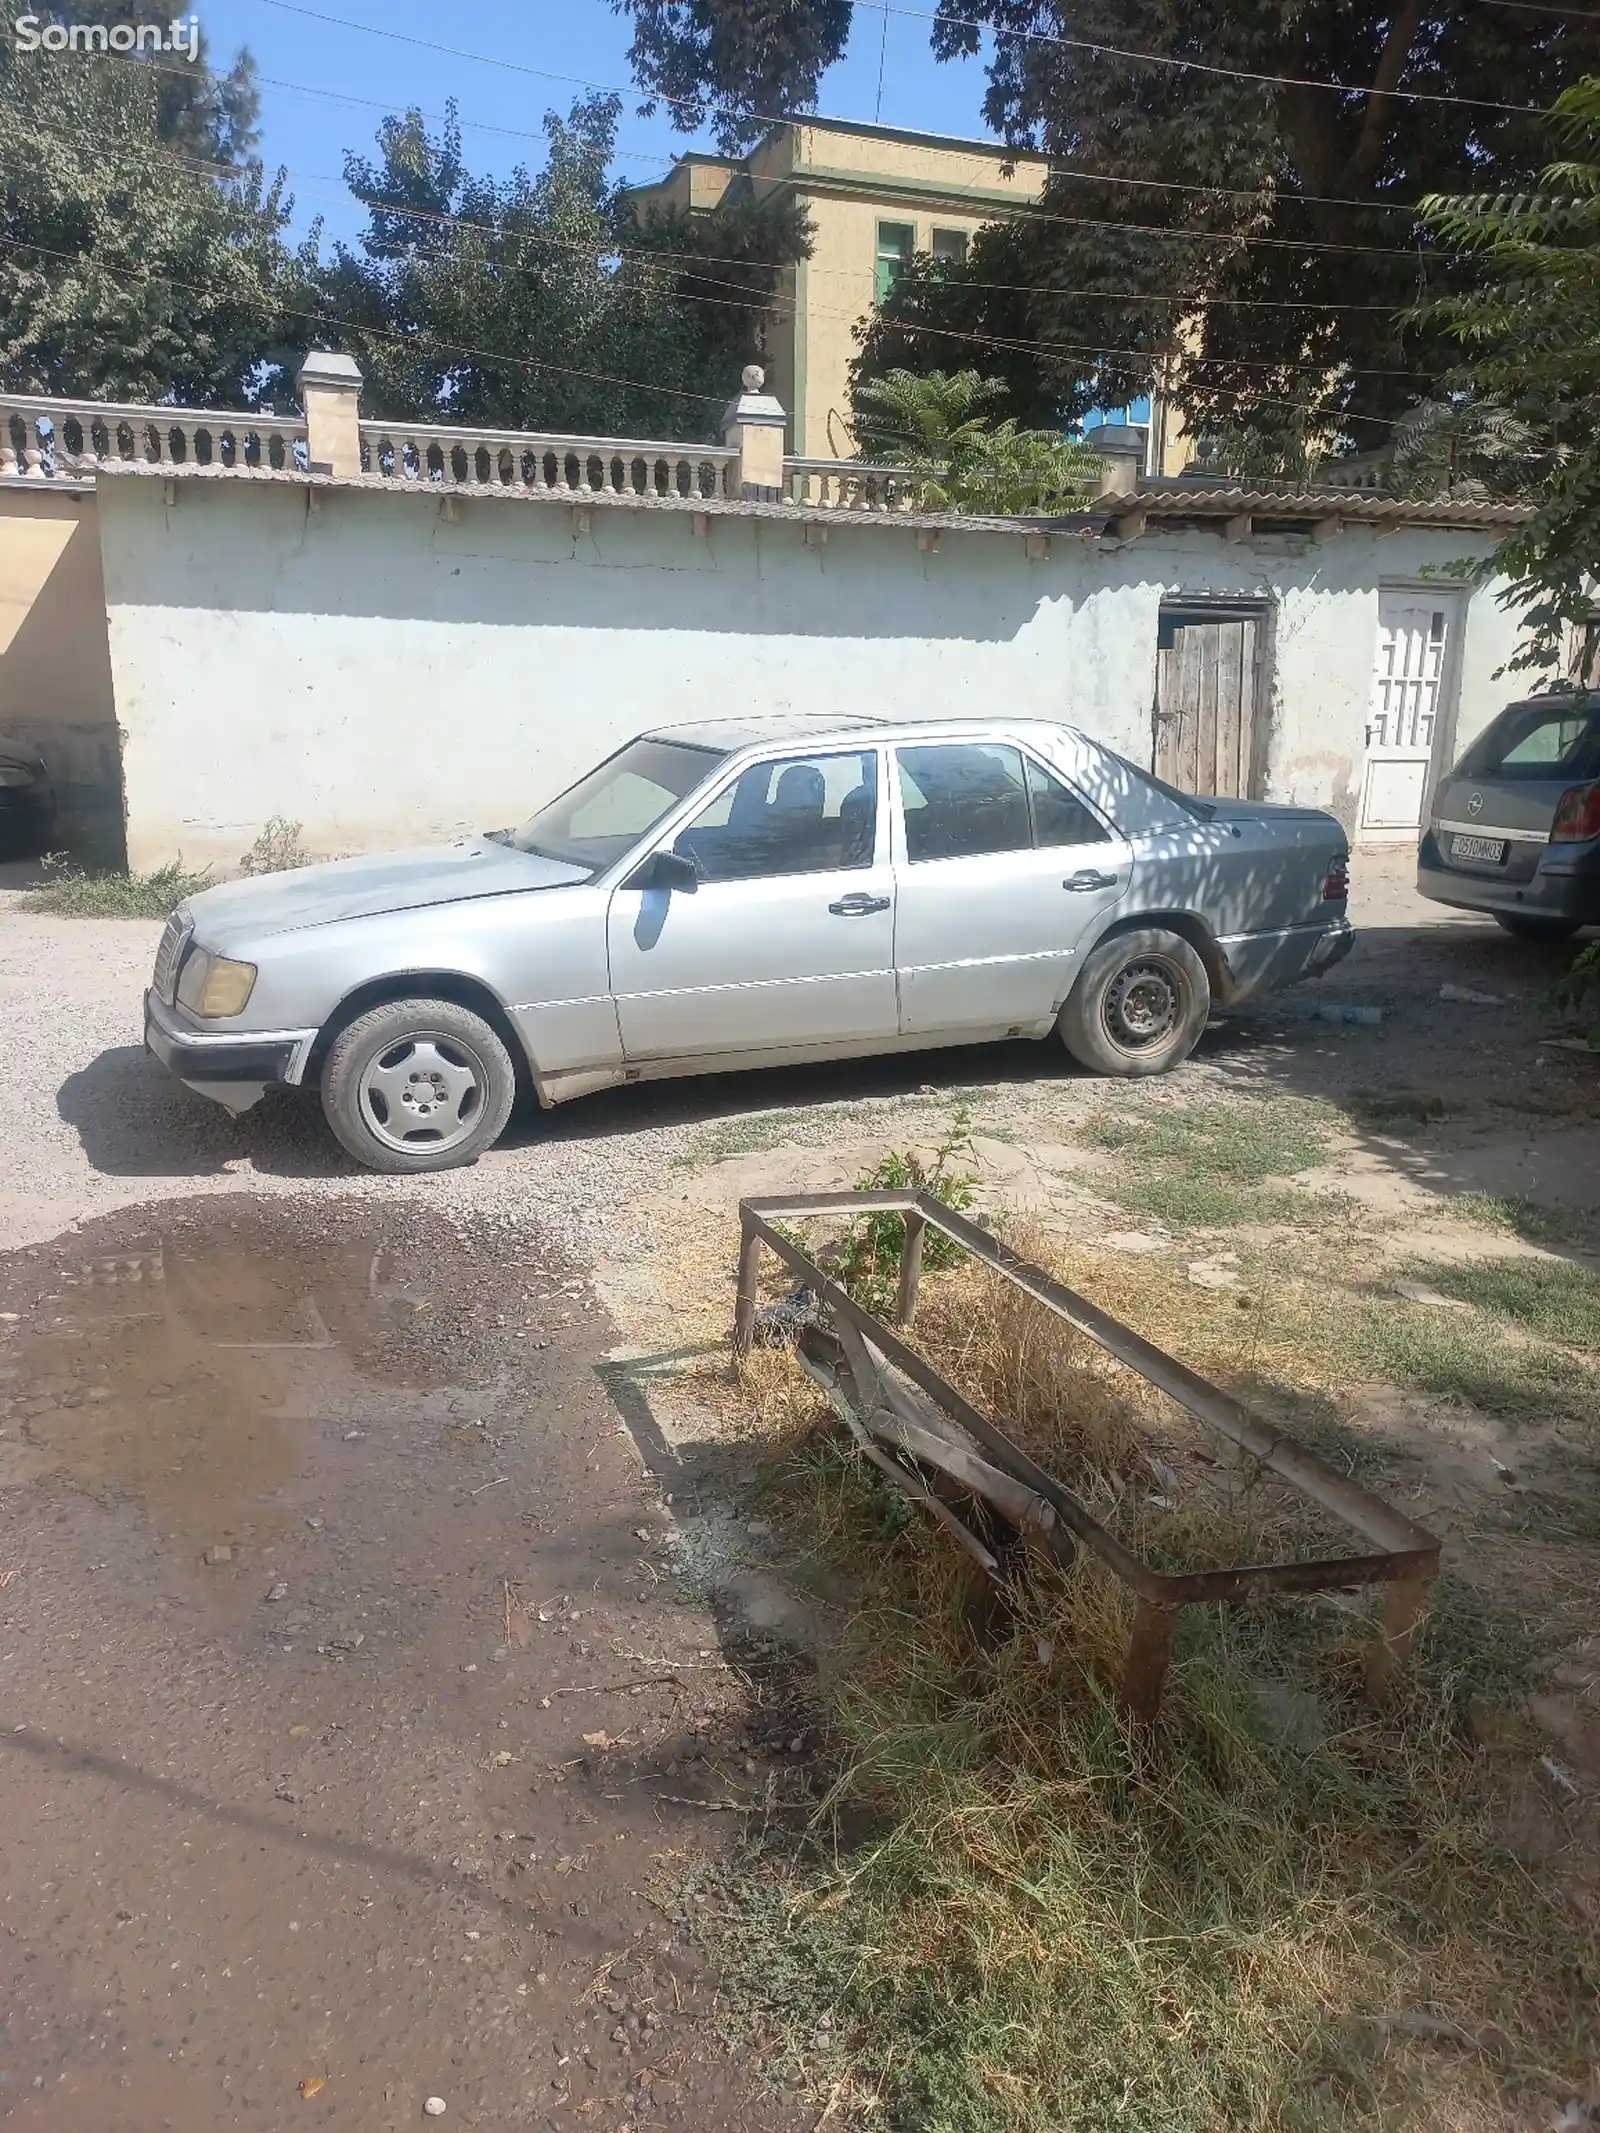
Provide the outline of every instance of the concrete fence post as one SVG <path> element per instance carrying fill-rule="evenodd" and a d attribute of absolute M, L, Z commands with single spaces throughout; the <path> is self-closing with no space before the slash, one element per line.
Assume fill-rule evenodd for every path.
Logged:
<path fill-rule="evenodd" d="M 362 376 L 353 356 L 314 349 L 305 356 L 296 380 L 306 418 L 308 457 L 311 471 L 348 477 L 361 475 L 359 404 Z"/>
<path fill-rule="evenodd" d="M 739 450 L 739 459 L 734 475 L 737 497 L 746 501 L 782 502 L 784 490 L 784 439 L 787 416 L 781 402 L 763 390 L 766 376 L 759 365 L 750 364 L 741 373 L 741 394 L 729 404 L 723 418 L 724 443 Z"/>

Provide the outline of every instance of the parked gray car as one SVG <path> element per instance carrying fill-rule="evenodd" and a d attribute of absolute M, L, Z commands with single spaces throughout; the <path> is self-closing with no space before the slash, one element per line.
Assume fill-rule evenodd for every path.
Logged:
<path fill-rule="evenodd" d="M 1552 693 L 1512 703 L 1497 716 L 1440 783 L 1419 852 L 1418 889 L 1423 895 L 1446 904 L 1490 913 L 1506 930 L 1525 938 L 1559 939 L 1600 920 L 1600 694 Z"/>
<path fill-rule="evenodd" d="M 1189 1054 L 1211 1013 L 1329 967 L 1349 951 L 1347 839 L 1334 818 L 1313 810 L 1182 796 L 1071 728 L 1031 721 L 889 723 L 785 720 L 712 723 L 656 731 L 630 742 L 522 826 L 437 849 L 334 863 L 212 887 L 178 908 L 162 939 L 146 1004 L 146 1044 L 189 1087 L 243 1110 L 270 1084 L 318 1084 L 331 1129 L 359 1162 L 390 1173 L 438 1169 L 473 1160 L 501 1134 L 521 1079 L 546 1107 L 612 1085 L 662 1077 L 1058 1033 L 1078 1061 L 1103 1074 L 1144 1075 L 1169 1068 Z"/>

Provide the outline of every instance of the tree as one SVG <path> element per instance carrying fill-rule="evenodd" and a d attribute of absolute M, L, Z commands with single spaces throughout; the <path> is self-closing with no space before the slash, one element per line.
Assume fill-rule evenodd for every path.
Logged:
<path fill-rule="evenodd" d="M 265 185 L 259 167 L 216 168 L 246 140 L 247 101 L 199 84 L 186 101 L 170 96 L 165 74 L 139 60 L 18 49 L 8 41 L 0 53 L 0 383 L 12 391 L 204 405 L 249 405 L 271 381 L 260 360 L 278 325 L 289 206 L 279 181 Z M 181 145 L 204 136 L 205 160 L 193 160 Z"/>
<path fill-rule="evenodd" d="M 856 401 L 864 457 L 907 466 L 917 483 L 919 509 L 1004 515 L 1061 512 L 1077 508 L 1096 488 L 1098 456 L 1056 432 L 1021 429 L 1014 416 L 994 424 L 987 413 L 1007 395 L 1004 383 L 970 369 L 956 373 L 895 371 L 862 385 Z"/>
<path fill-rule="evenodd" d="M 1541 191 L 1525 196 L 1472 195 L 1429 199 L 1424 216 L 1439 240 L 1474 257 L 1483 269 L 1472 291 L 1432 305 L 1429 322 L 1452 335 L 1464 354 L 1450 381 L 1461 418 L 1484 428 L 1515 422 L 1521 434 L 1520 455 L 1543 473 L 1535 517 L 1505 538 L 1482 571 L 1507 577 L 1506 603 L 1528 603 L 1529 638 L 1513 664 L 1544 669 L 1560 656 L 1567 629 L 1591 623 L 1596 615 L 1595 576 L 1600 564 L 1600 79 L 1589 78 L 1569 89 L 1555 105 L 1554 123 L 1570 154 L 1544 171 Z"/>
<path fill-rule="evenodd" d="M 1449 355 L 1436 327 L 1403 328 L 1397 316 L 1452 273 L 1413 206 L 1429 192 L 1526 188 L 1543 160 L 1539 114 L 1576 73 L 1600 70 L 1600 11 L 1510 8 L 1495 0 L 1398 0 L 1386 9 L 1318 0 L 942 0 L 933 40 L 940 55 L 973 54 L 994 34 L 986 117 L 1005 142 L 1047 153 L 1053 166 L 1040 216 L 978 234 L 964 272 L 906 279 L 863 353 L 863 373 L 947 362 L 955 344 L 932 329 L 976 331 L 1036 344 L 1036 379 L 1012 410 L 1031 419 L 1041 396 L 1059 417 L 1126 402 L 1161 377 L 1201 432 L 1247 425 L 1259 440 L 1279 433 L 1286 462 L 1337 438 L 1363 448 L 1383 441 L 1394 418 L 1431 391 Z M 839 0 L 615 0 L 634 17 L 637 78 L 671 97 L 684 124 L 721 99 L 723 132 L 807 109 L 850 30 Z"/>
<path fill-rule="evenodd" d="M 239 50 L 226 73 L 218 75 L 210 64 L 208 42 L 201 30 L 193 58 L 143 51 L 112 64 L 146 66 L 156 80 L 156 127 L 160 139 L 186 155 L 241 169 L 256 161 L 259 142 L 259 89 L 254 58 L 246 47 Z M 146 0 L 71 0 L 71 5 L 35 5 L 31 10 L 41 23 L 53 20 L 79 25 L 139 26 L 160 20 L 160 12 Z"/>
<path fill-rule="evenodd" d="M 547 114 L 548 159 L 537 175 L 519 167 L 504 181 L 468 172 L 453 111 L 436 135 L 416 111 L 386 120 L 378 133 L 379 160 L 348 156 L 345 176 L 371 218 L 358 250 L 341 245 L 322 263 L 315 235 L 300 257 L 304 307 L 316 317 L 315 338 L 355 353 L 367 379 L 365 402 L 379 415 L 621 435 L 711 437 L 744 363 L 757 353 L 760 313 L 777 286 L 781 263 L 804 256 L 804 221 L 790 204 L 719 214 L 713 231 L 687 217 L 635 216 L 628 197 L 609 177 L 621 99 L 598 94 L 577 101 L 566 120 Z"/>

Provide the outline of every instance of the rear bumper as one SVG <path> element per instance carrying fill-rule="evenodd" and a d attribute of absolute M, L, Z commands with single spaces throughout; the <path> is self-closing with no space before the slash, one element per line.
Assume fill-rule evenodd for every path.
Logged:
<path fill-rule="evenodd" d="M 1223 1005 L 1232 1005 L 1273 993 L 1304 978 L 1321 975 L 1349 956 L 1356 938 L 1347 918 L 1342 915 L 1322 926 L 1304 926 L 1267 933 L 1238 935 L 1220 939 L 1218 944 L 1226 961 L 1229 983 Z"/>
<path fill-rule="evenodd" d="M 269 1084 L 298 1082 L 316 1032 L 199 1032 L 185 1026 L 152 990 L 145 993 L 144 1046 L 173 1074 L 191 1088 L 239 1110 L 254 1101 Z"/>
<path fill-rule="evenodd" d="M 1421 842 L 1417 878 L 1418 893 L 1432 900 L 1461 909 L 1549 918 L 1577 925 L 1600 924 L 1600 845 L 1589 843 L 1550 848 L 1560 856 L 1560 864 L 1552 866 L 1548 850 L 1529 879 L 1517 881 L 1446 865 L 1441 860 L 1437 841 L 1430 831 Z"/>

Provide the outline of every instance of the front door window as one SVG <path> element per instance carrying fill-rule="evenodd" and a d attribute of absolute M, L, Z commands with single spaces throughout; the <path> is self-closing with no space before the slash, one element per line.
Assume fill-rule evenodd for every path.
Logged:
<path fill-rule="evenodd" d="M 771 876 L 869 868 L 874 858 L 877 816 L 877 751 L 870 749 L 855 753 L 792 758 L 753 765 L 742 773 L 675 839 L 675 850 L 693 859 L 703 883 L 745 881 Z"/>

